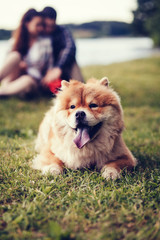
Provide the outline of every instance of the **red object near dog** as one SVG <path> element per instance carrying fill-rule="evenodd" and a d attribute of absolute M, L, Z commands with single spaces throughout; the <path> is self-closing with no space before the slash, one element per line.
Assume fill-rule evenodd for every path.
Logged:
<path fill-rule="evenodd" d="M 47 85 L 52 93 L 56 94 L 58 91 L 58 90 L 61 86 L 61 82 L 62 80 L 61 79 L 57 79 L 57 80 L 51 82 L 47 84 Z"/>

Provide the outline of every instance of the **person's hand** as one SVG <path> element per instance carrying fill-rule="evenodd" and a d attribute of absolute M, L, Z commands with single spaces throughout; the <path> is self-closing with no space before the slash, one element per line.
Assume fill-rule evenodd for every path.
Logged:
<path fill-rule="evenodd" d="M 42 85 L 43 83 L 44 85 L 56 80 L 60 78 L 62 73 L 62 71 L 59 67 L 55 67 L 55 68 L 48 70 L 47 74 L 45 75 L 42 81 Z"/>
<path fill-rule="evenodd" d="M 25 61 L 20 61 L 19 66 L 22 71 L 25 71 L 27 69 L 27 65 Z"/>

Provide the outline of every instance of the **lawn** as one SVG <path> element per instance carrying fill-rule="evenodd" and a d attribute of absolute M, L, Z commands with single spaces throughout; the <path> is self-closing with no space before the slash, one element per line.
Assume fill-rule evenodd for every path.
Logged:
<path fill-rule="evenodd" d="M 65 239 L 98 240 L 112 239 L 145 240 L 160 239 L 160 57 L 154 57 L 152 58 L 144 59 L 105 66 L 95 66 L 85 67 L 82 69 L 86 79 L 93 76 L 97 78 L 101 78 L 107 75 L 111 82 L 111 86 L 120 94 L 124 111 L 124 116 L 126 129 L 123 134 L 125 140 L 128 146 L 135 156 L 139 161 L 138 166 L 130 173 L 123 172 L 121 179 L 114 181 L 105 181 L 98 172 L 88 169 L 81 171 L 74 171 L 66 169 L 64 174 L 56 177 L 49 175 L 43 177 L 39 171 L 33 170 L 29 167 L 29 163 L 35 154 L 34 148 L 34 144 L 39 124 L 52 102 L 46 99 L 39 99 L 32 101 L 24 101 L 14 98 L 7 100 L 0 100 L 0 189 L 0 239 L 41 239 L 48 240 L 52 239 L 59 240 Z"/>

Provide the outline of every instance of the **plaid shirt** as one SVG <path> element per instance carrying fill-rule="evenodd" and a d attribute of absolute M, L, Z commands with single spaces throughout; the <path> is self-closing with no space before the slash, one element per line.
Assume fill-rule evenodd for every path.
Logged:
<path fill-rule="evenodd" d="M 53 58 L 52 43 L 50 38 L 44 37 L 39 37 L 35 43 L 30 47 L 26 55 L 23 59 L 27 64 L 27 74 L 38 80 L 42 80 L 40 79 L 45 75 L 47 70 L 53 67 Z"/>
<path fill-rule="evenodd" d="M 63 71 L 68 68 L 70 68 L 75 61 L 76 48 L 75 45 L 74 41 L 71 34 L 65 27 L 57 25 L 56 28 L 51 37 L 52 37 L 53 52 L 54 66 L 60 67 L 62 70 Z"/>

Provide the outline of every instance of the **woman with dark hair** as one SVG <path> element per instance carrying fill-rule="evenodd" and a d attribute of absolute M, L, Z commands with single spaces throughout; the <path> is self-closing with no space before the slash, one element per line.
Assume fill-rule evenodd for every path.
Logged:
<path fill-rule="evenodd" d="M 38 12 L 34 9 L 31 9 L 26 12 L 22 18 L 19 26 L 13 35 L 12 44 L 11 50 L 8 55 L 6 61 L 4 65 L 0 71 L 0 79 L 1 83 L 0 90 L 0 96 L 24 95 L 29 92 L 37 89 L 40 84 L 41 80 L 45 75 L 47 70 L 53 66 L 52 50 L 52 46 L 50 38 L 42 37 L 41 35 L 44 29 L 44 25 L 42 13 Z"/>

